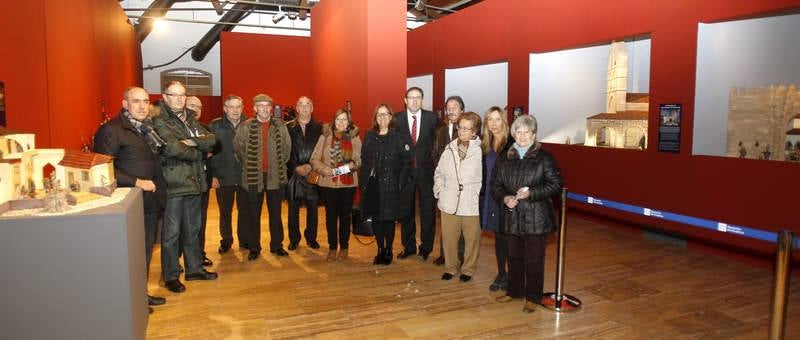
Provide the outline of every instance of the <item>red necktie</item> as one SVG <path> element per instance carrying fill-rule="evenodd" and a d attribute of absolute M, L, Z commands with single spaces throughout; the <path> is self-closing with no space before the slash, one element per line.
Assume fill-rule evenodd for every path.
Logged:
<path fill-rule="evenodd" d="M 412 124 L 411 133 L 412 144 L 416 144 L 417 138 L 417 119 L 415 114 L 412 114 L 412 118 L 413 120 Z"/>

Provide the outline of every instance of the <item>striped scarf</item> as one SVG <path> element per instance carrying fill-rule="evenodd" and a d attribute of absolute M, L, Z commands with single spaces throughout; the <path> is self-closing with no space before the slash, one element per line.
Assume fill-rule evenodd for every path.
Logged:
<path fill-rule="evenodd" d="M 332 162 L 331 166 L 335 168 L 344 165 L 352 160 L 352 142 L 349 131 L 342 132 L 336 131 L 333 135 L 331 142 L 330 154 Z M 353 176 L 353 171 L 347 174 L 334 177 L 332 179 L 335 184 L 340 177 L 342 184 L 349 185 L 354 183 Z"/>
<path fill-rule="evenodd" d="M 246 170 L 246 182 L 249 191 L 260 191 L 266 188 L 267 183 L 267 179 L 263 177 L 263 187 L 259 187 L 259 180 L 261 177 L 261 164 L 259 160 L 259 156 L 262 152 L 262 147 L 267 148 L 269 144 L 268 141 L 263 141 L 263 145 L 259 145 L 259 141 L 261 134 L 260 128 L 262 124 L 258 119 L 252 119 L 249 124 L 248 129 L 248 137 L 246 147 L 246 158 L 244 166 Z M 277 154 L 276 162 L 284 159 L 282 148 L 283 141 L 280 137 L 280 133 L 274 129 L 275 121 L 271 121 L 269 127 L 271 130 L 268 138 L 272 139 L 275 143 Z M 287 176 L 285 171 L 281 171 L 279 166 L 278 173 L 280 183 L 287 183 Z"/>

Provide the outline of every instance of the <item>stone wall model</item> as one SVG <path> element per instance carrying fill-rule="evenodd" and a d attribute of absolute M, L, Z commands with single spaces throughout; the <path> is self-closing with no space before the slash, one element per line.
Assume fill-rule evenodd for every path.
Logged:
<path fill-rule="evenodd" d="M 791 130 L 792 120 L 800 111 L 800 98 L 796 86 L 792 85 L 771 85 L 767 88 L 732 88 L 729 95 L 729 106 L 727 132 L 726 155 L 732 157 L 759 159 L 786 160 L 787 156 L 786 147 L 787 131 Z"/>

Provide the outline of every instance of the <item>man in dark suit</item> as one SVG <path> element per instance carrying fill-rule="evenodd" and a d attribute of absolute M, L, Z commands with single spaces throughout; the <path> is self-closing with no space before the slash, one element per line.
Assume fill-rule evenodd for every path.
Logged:
<path fill-rule="evenodd" d="M 162 175 L 161 164 L 159 150 L 163 145 L 163 141 L 153 129 L 153 124 L 149 116 L 149 96 L 144 89 L 137 87 L 131 87 L 125 91 L 122 103 L 123 108 L 117 116 L 101 126 L 94 136 L 94 152 L 114 156 L 114 173 L 118 187 L 137 187 L 143 190 L 146 265 L 148 269 L 157 232 L 158 216 L 166 203 L 166 183 Z M 161 297 L 148 296 L 148 305 L 163 305 L 167 301 Z"/>
<path fill-rule="evenodd" d="M 423 90 L 417 87 L 412 87 L 407 90 L 405 98 L 406 110 L 395 114 L 395 122 L 399 134 L 403 137 L 407 147 L 410 148 L 413 159 L 413 179 L 419 198 L 419 207 L 421 223 L 420 235 L 421 243 L 417 250 L 416 239 L 416 230 L 414 202 L 416 195 L 412 195 L 411 202 L 411 212 L 407 218 L 401 221 L 402 229 L 402 241 L 404 249 L 398 256 L 399 260 L 414 255 L 418 251 L 423 260 L 427 260 L 433 248 L 435 233 L 434 200 L 432 189 L 433 185 L 433 176 L 432 151 L 434 143 L 436 128 L 439 124 L 439 119 L 435 113 L 421 109 L 423 96 Z"/>
<path fill-rule="evenodd" d="M 316 249 L 321 248 L 317 240 L 317 232 L 318 220 L 317 211 L 319 196 L 316 186 L 307 183 L 306 178 L 312 169 L 309 163 L 312 154 L 322 132 L 322 125 L 312 119 L 313 103 L 309 97 L 301 96 L 296 104 L 297 114 L 296 119 L 287 124 L 292 146 L 289 160 L 287 164 L 290 175 L 288 195 L 288 226 L 290 243 L 288 250 L 296 250 L 301 239 L 300 228 L 300 207 L 302 203 L 306 203 L 306 225 L 304 233 L 307 245 L 311 248 Z"/>

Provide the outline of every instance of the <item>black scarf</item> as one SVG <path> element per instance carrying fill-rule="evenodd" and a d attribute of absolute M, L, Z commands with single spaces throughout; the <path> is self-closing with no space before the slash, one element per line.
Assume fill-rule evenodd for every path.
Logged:
<path fill-rule="evenodd" d="M 122 114 L 133 126 L 141 135 L 143 135 L 151 150 L 155 154 L 159 153 L 159 148 L 166 144 L 166 143 L 156 132 L 153 128 L 153 124 L 152 120 L 148 117 L 141 121 L 133 118 L 129 111 L 123 109 Z"/>

